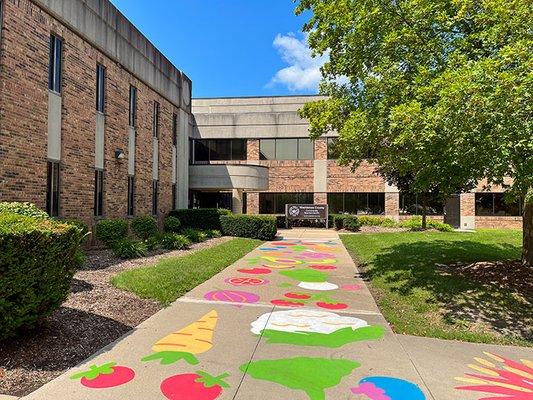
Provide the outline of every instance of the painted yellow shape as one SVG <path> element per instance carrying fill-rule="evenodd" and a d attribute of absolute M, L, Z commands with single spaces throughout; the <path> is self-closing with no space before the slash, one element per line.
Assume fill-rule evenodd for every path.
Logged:
<path fill-rule="evenodd" d="M 526 359 L 521 359 L 520 361 L 526 366 L 530 368 L 533 368 L 533 362 Z"/>
<path fill-rule="evenodd" d="M 481 384 L 488 384 L 488 382 L 484 380 L 471 378 L 460 377 L 456 377 L 455 380 L 465 383 L 474 384 L 476 385 Z"/>
<path fill-rule="evenodd" d="M 218 315 L 217 311 L 213 310 L 196 321 L 182 329 L 167 336 L 158 341 L 152 348 L 154 352 L 163 352 L 167 351 L 186 352 L 193 354 L 201 354 L 211 349 L 213 345 L 212 341 L 215 328 L 218 319 Z"/>
<path fill-rule="evenodd" d="M 475 357 L 474 359 L 479 363 L 487 367 L 494 368 L 497 366 L 493 363 L 479 357 Z"/>
<path fill-rule="evenodd" d="M 533 380 L 533 375 L 524 371 L 514 368 L 506 366 L 504 366 L 504 369 L 515 374 L 523 377 L 527 379 Z"/>
<path fill-rule="evenodd" d="M 491 358 L 496 361 L 502 363 L 506 361 L 504 359 L 493 354 L 488 352 L 484 352 L 485 355 Z"/>
<path fill-rule="evenodd" d="M 490 376 L 498 377 L 499 375 L 498 373 L 492 370 L 478 366 L 474 364 L 471 364 L 467 366 L 472 369 Z"/>
<path fill-rule="evenodd" d="M 309 264 L 333 264 L 338 262 L 337 259 L 321 259 L 323 260 L 318 260 L 308 261 Z"/>
<path fill-rule="evenodd" d="M 273 265 L 265 264 L 264 266 L 268 268 L 275 269 L 290 269 L 296 267 L 293 265 Z"/>
<path fill-rule="evenodd" d="M 491 385 L 501 387 L 510 389 L 516 391 L 526 393 L 533 393 L 533 391 L 530 390 L 526 388 L 513 385 L 505 383 L 497 382 L 493 382 L 491 381 L 490 383 Z"/>

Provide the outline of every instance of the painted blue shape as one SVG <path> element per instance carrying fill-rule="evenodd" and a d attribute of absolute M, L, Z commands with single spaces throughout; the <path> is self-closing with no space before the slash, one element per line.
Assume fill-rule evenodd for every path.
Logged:
<path fill-rule="evenodd" d="M 265 251 L 277 251 L 280 249 L 276 248 L 272 248 L 265 247 L 261 248 L 258 250 Z"/>
<path fill-rule="evenodd" d="M 411 382 L 402 379 L 387 377 L 381 377 L 377 376 L 375 377 L 370 377 L 362 379 L 359 384 L 368 383 L 372 383 L 378 388 L 384 390 L 386 395 L 392 400 L 426 400 L 425 395 L 417 385 Z"/>

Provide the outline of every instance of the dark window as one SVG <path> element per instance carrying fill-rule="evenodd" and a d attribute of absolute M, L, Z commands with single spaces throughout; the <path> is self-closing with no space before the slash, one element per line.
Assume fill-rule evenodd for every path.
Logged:
<path fill-rule="evenodd" d="M 160 110 L 160 105 L 158 102 L 154 102 L 153 119 L 153 135 L 155 138 L 159 138 L 159 130 Z"/>
<path fill-rule="evenodd" d="M 205 139 L 201 140 L 192 140 L 192 151 L 194 155 L 193 163 L 207 163 L 211 161 L 221 161 L 242 160 L 246 160 L 247 156 L 247 139 Z"/>
<path fill-rule="evenodd" d="M 231 141 L 229 140 L 219 139 L 221 140 L 210 140 L 210 159 L 215 161 L 220 160 L 231 160 Z"/>
<path fill-rule="evenodd" d="M 177 114 L 173 114 L 173 145 L 176 146 L 177 146 L 178 138 L 178 118 Z"/>
<path fill-rule="evenodd" d="M 177 209 L 177 186 L 178 185 L 174 184 L 172 186 L 172 206 L 173 210 Z"/>
<path fill-rule="evenodd" d="M 95 177 L 94 200 L 94 216 L 103 216 L 103 193 L 104 175 L 103 171 L 99 170 L 95 170 Z"/>
<path fill-rule="evenodd" d="M 49 89 L 57 93 L 61 93 L 62 67 L 62 46 L 63 44 L 62 39 L 54 35 L 51 35 L 50 39 L 49 72 Z"/>
<path fill-rule="evenodd" d="M 522 216 L 522 199 L 520 198 L 511 202 L 506 202 L 504 193 L 476 193 L 475 196 L 476 211 L 476 216 Z"/>
<path fill-rule="evenodd" d="M 422 203 L 422 199 L 421 195 L 414 194 L 408 193 L 400 193 L 400 214 L 407 215 L 421 215 L 423 208 Z M 427 215 L 443 215 L 444 211 L 444 206 L 442 202 L 435 196 L 431 195 L 427 195 Z"/>
<path fill-rule="evenodd" d="M 260 160 L 309 160 L 314 159 L 314 142 L 308 138 L 286 138 L 282 139 L 260 139 Z"/>
<path fill-rule="evenodd" d="M 245 140 L 232 140 L 231 142 L 232 148 L 231 152 L 232 156 L 232 160 L 246 160 L 247 158 L 247 141 Z"/>
<path fill-rule="evenodd" d="M 339 213 L 381 215 L 385 212 L 384 207 L 385 197 L 385 193 L 328 193 L 327 198 L 328 204 L 330 208 L 330 213 Z"/>
<path fill-rule="evenodd" d="M 96 81 L 96 110 L 102 113 L 106 112 L 105 111 L 105 92 L 106 74 L 106 70 L 104 66 L 97 64 Z"/>
<path fill-rule="evenodd" d="M 60 186 L 60 166 L 58 162 L 54 162 L 48 161 L 47 178 L 47 186 L 46 209 L 47 213 L 51 216 L 55 217 L 59 216 L 59 208 Z"/>
<path fill-rule="evenodd" d="M 128 216 L 133 216 L 134 214 L 134 202 L 135 184 L 135 180 L 134 176 L 129 176 L 128 179 L 128 200 L 127 198 L 128 203 L 127 208 L 127 212 Z"/>
<path fill-rule="evenodd" d="M 195 140 L 194 142 L 193 140 L 194 150 L 194 162 L 209 162 L 209 152 L 208 141 L 206 140 Z"/>
<path fill-rule="evenodd" d="M 132 127 L 136 127 L 137 119 L 137 88 L 133 86 L 130 86 L 129 108 L 129 125 Z"/>
<path fill-rule="evenodd" d="M 189 198 L 191 208 L 213 208 L 222 209 L 220 208 L 231 210 L 232 208 L 232 193 L 224 192 L 211 192 L 191 191 L 190 194 L 190 200 Z"/>
<path fill-rule="evenodd" d="M 153 215 L 157 215 L 158 213 L 158 182 L 157 180 L 153 180 L 152 183 L 152 213 Z"/>
<path fill-rule="evenodd" d="M 288 204 L 313 204 L 314 200 L 314 193 L 259 193 L 259 206 L 261 214 L 285 214 L 285 206 Z"/>
<path fill-rule="evenodd" d="M 338 159 L 340 154 L 337 148 L 337 138 L 335 137 L 333 138 L 327 138 L 327 143 L 328 159 L 333 160 Z"/>

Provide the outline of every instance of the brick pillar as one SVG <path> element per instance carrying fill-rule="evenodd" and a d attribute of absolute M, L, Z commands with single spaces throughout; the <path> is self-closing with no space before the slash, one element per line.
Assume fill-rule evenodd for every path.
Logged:
<path fill-rule="evenodd" d="M 323 138 L 315 139 L 314 146 L 314 169 L 313 173 L 314 185 L 314 204 L 327 204 L 327 139 Z"/>
<path fill-rule="evenodd" d="M 314 204 L 327 204 L 327 193 L 314 193 Z"/>
<path fill-rule="evenodd" d="M 260 160 L 260 155 L 259 140 L 255 139 L 248 139 L 247 142 L 247 160 L 252 161 L 256 161 Z"/>
<path fill-rule="evenodd" d="M 248 191 L 247 196 L 247 214 L 259 214 L 259 193 L 255 192 L 253 193 Z"/>
<path fill-rule="evenodd" d="M 385 212 L 385 216 L 394 220 L 399 221 L 400 207 L 400 196 L 398 188 L 385 183 L 385 189 L 384 187 L 385 197 L 385 206 L 384 204 Z"/>
<path fill-rule="evenodd" d="M 475 193 L 464 193 L 460 195 L 460 222 L 461 220 L 460 229 L 469 229 L 471 230 L 475 229 Z"/>

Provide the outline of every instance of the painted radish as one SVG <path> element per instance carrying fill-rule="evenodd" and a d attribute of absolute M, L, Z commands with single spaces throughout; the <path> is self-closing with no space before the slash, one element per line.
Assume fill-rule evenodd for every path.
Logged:
<path fill-rule="evenodd" d="M 272 300 L 271 303 L 278 306 L 293 307 L 300 307 L 305 306 L 305 303 L 301 302 L 294 301 L 290 301 L 278 299 L 274 300 Z"/>
<path fill-rule="evenodd" d="M 339 310 L 348 308 L 348 305 L 343 303 L 334 303 L 322 302 L 318 302 L 315 304 L 319 307 L 330 310 Z"/>
<path fill-rule="evenodd" d="M 229 388 L 229 385 L 223 380 L 229 376 L 227 373 L 216 377 L 210 375 L 205 372 L 198 371 L 194 374 L 185 374 L 177 375 L 167 378 L 162 382 L 160 387 L 161 391 L 166 398 L 170 400 L 214 400 L 219 397 L 224 388 Z"/>
<path fill-rule="evenodd" d="M 123 385 L 134 379 L 135 373 L 132 369 L 122 366 L 117 366 L 116 363 L 108 363 L 100 366 L 92 365 L 88 371 L 86 371 L 72 375 L 70 378 L 74 380 L 80 380 L 80 382 L 83 386 L 94 389 L 104 389 L 116 387 Z"/>
<path fill-rule="evenodd" d="M 259 275 L 272 273 L 273 272 L 269 269 L 265 268 L 252 268 L 250 269 L 239 269 L 238 272 L 242 273 Z"/>
<path fill-rule="evenodd" d="M 290 292 L 292 293 L 287 293 L 286 292 L 285 297 L 292 299 L 307 300 L 311 298 L 311 296 L 306 294 L 300 293 L 294 293 Z"/>

